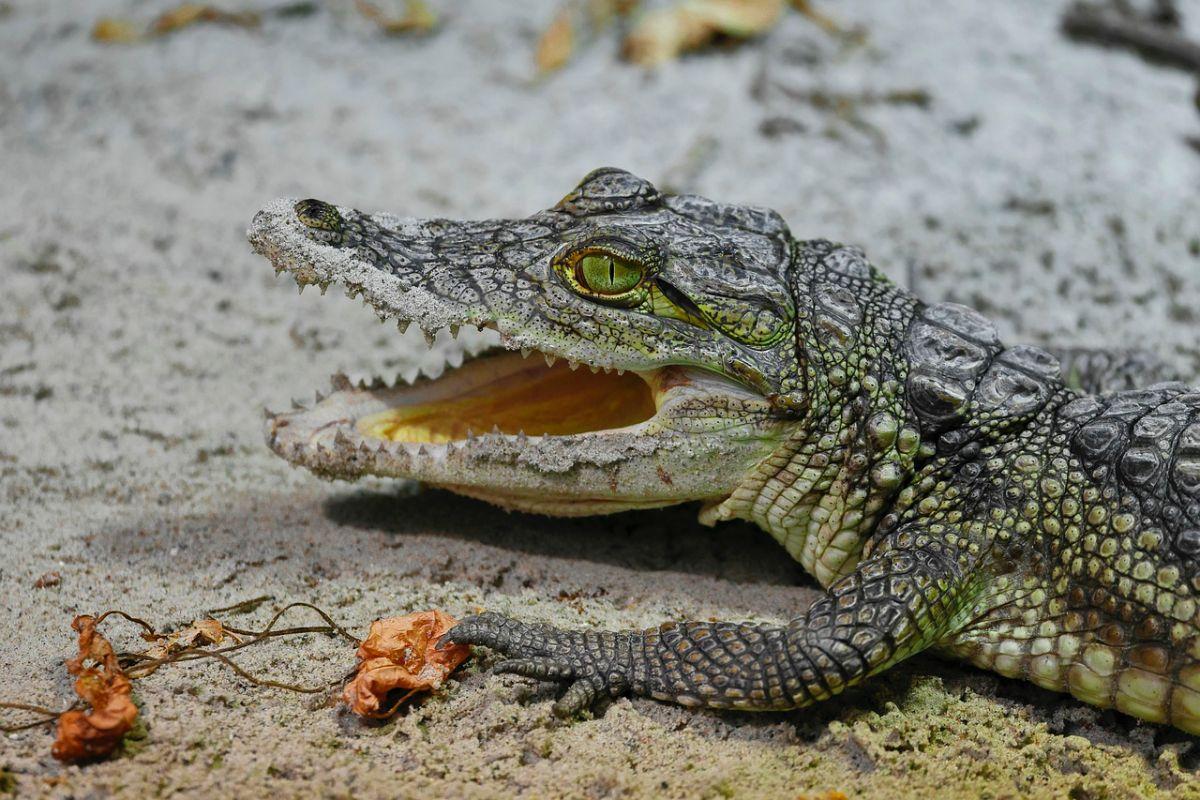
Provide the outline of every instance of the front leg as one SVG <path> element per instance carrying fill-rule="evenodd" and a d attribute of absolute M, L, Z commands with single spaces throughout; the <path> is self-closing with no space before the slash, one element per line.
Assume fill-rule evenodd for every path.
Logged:
<path fill-rule="evenodd" d="M 446 635 L 455 643 L 487 646 L 508 656 L 495 670 L 569 685 L 553 709 L 559 716 L 569 716 L 591 705 L 600 695 L 634 694 L 687 705 L 756 710 L 782 710 L 804 706 L 829 697 L 939 640 L 946 634 L 968 588 L 956 551 L 920 531 L 906 530 L 895 533 L 852 574 L 832 585 L 827 596 L 785 626 L 697 622 L 670 623 L 640 632 L 574 631 L 523 623 L 491 612 L 466 618 Z"/>

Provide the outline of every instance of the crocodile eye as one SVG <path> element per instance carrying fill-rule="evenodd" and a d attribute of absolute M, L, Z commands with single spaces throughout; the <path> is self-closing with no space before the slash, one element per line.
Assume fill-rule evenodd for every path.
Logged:
<path fill-rule="evenodd" d="M 298 218 L 305 226 L 317 230 L 337 233 L 341 231 L 343 220 L 336 207 L 322 201 L 314 199 L 305 199 L 295 204 L 294 210 Z"/>
<path fill-rule="evenodd" d="M 638 286 L 643 278 L 643 271 L 637 264 L 607 253 L 593 253 L 582 256 L 575 265 L 575 278 L 582 287 L 598 295 L 612 296 L 625 294 Z"/>

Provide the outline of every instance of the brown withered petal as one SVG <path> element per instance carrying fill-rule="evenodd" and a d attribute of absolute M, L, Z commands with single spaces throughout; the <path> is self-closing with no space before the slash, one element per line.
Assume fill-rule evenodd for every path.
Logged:
<path fill-rule="evenodd" d="M 344 689 L 343 698 L 353 713 L 365 717 L 380 718 L 388 716 L 416 692 L 436 690 L 471 653 L 467 645 L 452 645 L 439 649 L 436 642 L 458 621 L 439 609 L 373 621 L 367 637 L 360 644 L 356 656 L 359 662 L 354 676 Z"/>
<path fill-rule="evenodd" d="M 65 665 L 71 675 L 80 675 L 85 672 L 84 663 L 88 659 L 101 663 L 107 670 L 119 672 L 111 643 L 96 629 L 96 618 L 90 615 L 78 615 L 73 620 L 71 626 L 78 634 L 78 653 L 76 657 L 68 660 Z"/>
<path fill-rule="evenodd" d="M 81 673 L 75 683 L 76 693 L 92 707 L 88 711 L 72 710 L 61 714 L 58 719 L 56 736 L 51 752 L 56 759 L 69 762 L 97 759 L 109 755 L 132 728 L 138 714 L 137 708 L 131 700 L 131 682 L 122 674 L 108 672 L 100 668 L 88 668 Z"/>

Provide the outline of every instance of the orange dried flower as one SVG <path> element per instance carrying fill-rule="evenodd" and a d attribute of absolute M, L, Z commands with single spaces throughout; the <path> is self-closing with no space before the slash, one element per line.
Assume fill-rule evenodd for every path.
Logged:
<path fill-rule="evenodd" d="M 96 628 L 96 618 L 89 615 L 80 615 L 73 620 L 72 627 L 79 635 L 77 656 L 66 662 L 67 670 L 78 677 L 74 686 L 77 696 L 91 707 L 87 711 L 75 710 L 64 712 L 58 719 L 56 739 L 52 746 L 52 755 L 59 760 L 71 762 L 101 758 L 110 754 L 133 727 L 138 711 L 131 698 L 132 684 L 119 666 L 111 644 Z M 97 662 L 98 666 L 84 667 L 88 660 Z"/>
<path fill-rule="evenodd" d="M 379 620 L 372 623 L 368 636 L 360 645 L 356 655 L 359 662 L 354 676 L 344 689 L 343 698 L 355 715 L 374 718 L 386 718 L 417 692 L 436 690 L 456 668 L 468 658 L 471 649 L 465 645 L 451 645 L 438 649 L 437 642 L 458 621 L 439 609 Z M 404 692 L 398 698 L 396 692 Z"/>

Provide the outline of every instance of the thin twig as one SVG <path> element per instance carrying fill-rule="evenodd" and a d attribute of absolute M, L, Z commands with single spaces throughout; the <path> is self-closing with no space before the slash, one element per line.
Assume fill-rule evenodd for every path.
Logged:
<path fill-rule="evenodd" d="M 255 685 L 260 686 L 285 689 L 301 693 L 313 694 L 327 691 L 338 684 L 335 682 L 319 687 L 307 687 L 256 677 L 239 666 L 231 659 L 217 651 L 208 651 L 197 648 L 189 648 L 180 651 L 180 655 L 191 656 L 195 658 L 213 658 L 221 662 L 243 678 Z M 195 660 L 191 658 L 179 660 Z"/>
<path fill-rule="evenodd" d="M 1200 43 L 1186 37 L 1172 28 L 1088 3 L 1074 3 L 1063 15 L 1061 24 L 1064 34 L 1073 39 L 1130 49 L 1155 62 L 1200 72 Z"/>
<path fill-rule="evenodd" d="M 96 618 L 94 625 L 98 627 L 108 616 L 113 615 L 121 617 L 131 622 L 140 626 L 150 634 L 157 635 L 153 626 L 148 622 L 122 611 L 113 609 L 105 612 Z"/>
<path fill-rule="evenodd" d="M 46 718 L 31 722 L 14 725 L 0 725 L 0 732 L 11 733 L 33 728 L 52 723 L 57 719 L 61 712 L 55 711 L 44 707 L 23 703 L 4 701 L 0 701 L 0 708 L 10 709 L 30 712 L 42 715 Z"/>
<path fill-rule="evenodd" d="M 229 606 L 211 609 L 207 613 L 211 615 L 226 612 L 240 612 L 244 610 L 251 610 L 264 602 L 274 599 L 273 595 L 263 595 L 239 602 Z"/>
<path fill-rule="evenodd" d="M 225 629 L 240 635 L 260 636 L 270 631 L 281 616 L 292 608 L 299 607 L 307 608 L 314 611 L 336 632 L 357 645 L 361 641 L 348 632 L 321 609 L 311 604 L 303 602 L 294 602 L 280 609 L 271 619 L 261 633 L 250 631 L 241 631 L 227 627 Z"/>

